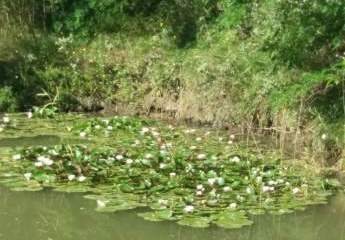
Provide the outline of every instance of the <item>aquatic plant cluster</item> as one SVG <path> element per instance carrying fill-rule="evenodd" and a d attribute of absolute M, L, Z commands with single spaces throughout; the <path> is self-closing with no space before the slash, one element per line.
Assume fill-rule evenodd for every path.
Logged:
<path fill-rule="evenodd" d="M 97 200 L 97 211 L 112 212 L 147 206 L 153 210 L 138 215 L 150 221 L 176 220 L 179 224 L 197 227 L 206 227 L 213 223 L 224 228 L 237 228 L 252 224 L 248 214 L 262 214 L 266 212 L 277 214 L 289 213 L 297 209 L 304 209 L 306 205 L 325 203 L 328 195 L 327 187 L 321 179 L 300 168 L 296 168 L 287 162 L 283 162 L 270 154 L 264 154 L 259 151 L 244 150 L 234 135 L 224 136 L 208 131 L 178 127 L 141 119 L 125 117 L 80 119 L 66 128 L 66 132 L 91 142 L 84 144 L 62 144 L 54 146 L 38 146 L 26 147 L 15 151 L 7 162 L 2 163 L 0 182 L 15 190 L 40 190 L 44 187 L 52 187 L 56 190 L 76 192 L 88 192 L 87 198 Z"/>

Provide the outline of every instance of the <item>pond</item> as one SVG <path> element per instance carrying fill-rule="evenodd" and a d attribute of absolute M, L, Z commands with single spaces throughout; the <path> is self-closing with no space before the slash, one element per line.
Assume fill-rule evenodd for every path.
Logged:
<path fill-rule="evenodd" d="M 255 218 L 254 225 L 236 230 L 227 230 L 216 227 L 204 229 L 197 229 L 180 226 L 172 222 L 153 223 L 138 217 L 135 211 L 127 211 L 115 213 L 99 213 L 93 210 L 96 206 L 94 202 L 83 198 L 80 194 L 70 193 L 57 193 L 52 191 L 32 192 L 13 192 L 0 187 L 0 239 L 9 240 L 82 240 L 94 239 L 101 240 L 201 240 L 279 240 L 345 240 L 345 196 L 340 194 L 332 198 L 329 204 L 325 205 L 312 207 L 305 211 L 299 211 L 295 213 L 282 216 L 265 215 Z"/>
<path fill-rule="evenodd" d="M 328 190 L 332 182 L 298 166 L 283 162 L 274 154 L 268 154 L 267 150 L 251 152 L 242 147 L 239 140 L 220 132 L 177 126 L 169 126 L 149 120 L 122 118 L 88 118 L 77 116 L 64 116 L 58 119 L 26 119 L 22 116 L 14 116 L 0 133 L 0 240 L 33 239 L 51 240 L 112 239 L 189 239 L 240 239 L 254 240 L 331 239 L 345 239 L 345 196 L 341 194 L 328 198 L 332 191 Z"/>

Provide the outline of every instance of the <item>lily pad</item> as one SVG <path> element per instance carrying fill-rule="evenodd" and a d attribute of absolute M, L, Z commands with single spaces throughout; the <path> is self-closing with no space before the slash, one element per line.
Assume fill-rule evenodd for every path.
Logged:
<path fill-rule="evenodd" d="M 236 229 L 253 224 L 253 222 L 247 218 L 247 217 L 244 211 L 224 211 L 215 216 L 216 220 L 214 222 L 217 226 L 229 229 Z"/>

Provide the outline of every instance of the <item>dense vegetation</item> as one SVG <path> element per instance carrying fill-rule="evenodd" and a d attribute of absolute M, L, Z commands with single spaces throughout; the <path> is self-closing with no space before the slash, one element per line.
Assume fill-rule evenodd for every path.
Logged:
<path fill-rule="evenodd" d="M 275 129 L 284 138 L 286 132 L 296 133 L 293 141 L 310 142 L 312 149 L 327 149 L 326 160 L 341 158 L 345 135 L 345 83 L 344 79 L 345 63 L 344 57 L 345 45 L 345 3 L 340 0 L 282 0 L 278 1 L 266 0 L 145 0 L 53 0 L 2 0 L 0 4 L 0 111 L 29 110 L 35 105 L 44 105 L 54 99 L 54 106 L 63 111 L 113 109 L 121 113 L 164 113 L 177 118 L 218 125 L 226 123 L 248 129 Z"/>

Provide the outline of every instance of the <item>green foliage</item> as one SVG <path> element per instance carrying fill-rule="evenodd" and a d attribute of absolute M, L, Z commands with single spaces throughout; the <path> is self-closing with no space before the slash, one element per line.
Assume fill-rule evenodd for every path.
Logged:
<path fill-rule="evenodd" d="M 267 49 L 273 52 L 274 57 L 291 65 L 295 65 L 310 68 L 320 68 L 328 65 L 337 60 L 339 54 L 342 54 L 344 50 L 344 44 L 343 40 L 345 35 L 345 3 L 340 0 L 332 0 L 328 1 L 318 0 L 317 1 L 311 0 L 303 1 L 293 0 L 291 1 L 277 1 L 277 5 L 274 8 L 274 25 L 272 25 L 272 35 L 269 39 Z"/>
<path fill-rule="evenodd" d="M 10 87 L 2 87 L 4 88 L 0 88 L 0 112 L 13 112 L 18 109 L 17 101 Z"/>

